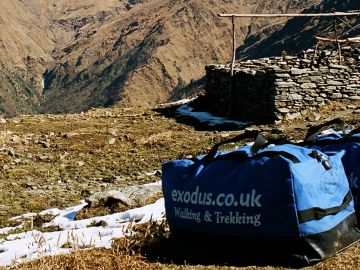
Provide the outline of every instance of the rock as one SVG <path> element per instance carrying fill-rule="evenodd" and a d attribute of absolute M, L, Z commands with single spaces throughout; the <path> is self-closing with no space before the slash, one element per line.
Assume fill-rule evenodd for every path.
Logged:
<path fill-rule="evenodd" d="M 139 185 L 127 187 L 120 190 L 115 190 L 97 193 L 85 199 L 85 200 L 89 205 L 91 207 L 111 207 L 116 204 L 122 205 L 128 208 L 135 208 L 147 204 L 148 201 L 160 194 L 162 194 L 162 188 L 160 182 L 149 185 Z"/>
<path fill-rule="evenodd" d="M 27 182 L 25 185 L 26 188 L 31 188 L 32 190 L 35 186 L 36 188 L 36 183 L 32 182 Z"/>
<path fill-rule="evenodd" d="M 335 69 L 349 69 L 349 67 L 342 65 L 330 64 L 329 67 Z"/>
<path fill-rule="evenodd" d="M 118 130 L 117 128 L 110 128 L 109 130 L 109 134 L 113 136 L 117 136 Z"/>
<path fill-rule="evenodd" d="M 278 78 L 290 78 L 291 76 L 289 74 L 285 73 L 279 73 L 274 75 Z"/>
<path fill-rule="evenodd" d="M 111 145 L 115 144 L 116 140 L 116 138 L 110 138 L 108 142 L 110 145 Z"/>
<path fill-rule="evenodd" d="M 331 80 L 327 82 L 329 86 L 330 85 L 335 86 L 339 86 L 343 85 L 343 83 L 339 81 L 333 80 Z"/>
<path fill-rule="evenodd" d="M 15 143 L 19 143 L 20 139 L 20 137 L 18 135 L 14 134 L 11 139 L 12 142 Z"/>
<path fill-rule="evenodd" d="M 78 161 L 77 163 L 79 167 L 81 167 L 85 165 L 85 162 L 83 161 Z"/>
<path fill-rule="evenodd" d="M 46 141 L 38 141 L 38 144 L 45 148 L 49 148 L 50 147 L 50 143 Z"/>
<path fill-rule="evenodd" d="M 98 180 L 102 182 L 109 183 L 113 183 L 123 181 L 126 179 L 120 176 L 110 176 L 108 177 L 107 177 L 99 179 Z"/>
<path fill-rule="evenodd" d="M 317 121 L 321 118 L 320 114 L 314 113 L 312 113 L 305 119 L 311 122 L 313 122 Z"/>
<path fill-rule="evenodd" d="M 304 83 L 300 86 L 302 89 L 306 89 L 317 88 L 317 85 L 314 83 Z"/>
<path fill-rule="evenodd" d="M 334 99 L 339 99 L 343 97 L 344 96 L 340 93 L 333 93 L 331 97 Z"/>
<path fill-rule="evenodd" d="M 296 94 L 290 94 L 288 98 L 290 101 L 301 100 L 303 99 L 303 96 L 295 93 Z"/>
<path fill-rule="evenodd" d="M 301 114 L 300 112 L 295 112 L 297 113 L 291 113 L 293 114 L 290 113 L 286 115 L 286 119 L 288 120 L 292 120 L 302 115 Z"/>
<path fill-rule="evenodd" d="M 48 158 L 48 156 L 44 155 L 39 155 L 38 158 L 38 160 L 42 161 L 46 161 Z"/>
<path fill-rule="evenodd" d="M 66 133 L 65 133 L 62 135 L 64 139 L 65 138 L 72 138 L 79 135 L 78 133 L 72 132 L 68 132 Z"/>
<path fill-rule="evenodd" d="M 277 108 L 277 111 L 281 113 L 285 113 L 283 114 L 288 113 L 291 111 L 287 108 Z"/>
<path fill-rule="evenodd" d="M 305 69 L 298 69 L 294 68 L 290 70 L 291 74 L 295 76 L 297 75 L 301 75 L 304 74 L 309 73 L 309 70 Z"/>
<path fill-rule="evenodd" d="M 13 162 L 16 164 L 20 164 L 21 163 L 21 159 L 20 158 L 16 158 L 16 160 L 15 158 Z"/>
<path fill-rule="evenodd" d="M 228 133 L 222 133 L 224 134 L 220 134 L 220 137 L 224 139 L 225 138 L 229 138 L 230 136 L 230 134 Z"/>
<path fill-rule="evenodd" d="M 7 122 L 8 121 L 4 118 L 0 118 L 0 124 L 6 124 Z"/>
<path fill-rule="evenodd" d="M 297 86 L 297 84 L 293 82 L 277 82 L 275 83 L 277 87 L 282 88 L 290 88 L 296 86 Z"/>

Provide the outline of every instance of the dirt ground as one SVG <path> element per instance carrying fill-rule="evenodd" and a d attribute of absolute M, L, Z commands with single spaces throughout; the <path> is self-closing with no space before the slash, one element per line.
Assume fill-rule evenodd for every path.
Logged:
<path fill-rule="evenodd" d="M 0 228 L 11 225 L 9 218 L 28 212 L 36 212 L 54 207 L 60 208 L 76 204 L 83 198 L 98 191 L 116 189 L 130 185 L 152 182 L 161 179 L 161 164 L 169 160 L 195 156 L 208 151 L 213 144 L 237 134 L 243 131 L 228 127 L 208 127 L 202 123 L 179 116 L 168 117 L 170 108 L 145 109 L 141 108 L 121 109 L 94 109 L 85 113 L 68 115 L 26 115 L 10 119 L 0 118 Z M 267 137 L 282 136 L 296 140 L 303 139 L 309 127 L 337 117 L 342 117 L 350 127 L 359 127 L 360 111 L 360 101 L 346 104 L 333 103 L 317 112 L 295 119 L 267 125 L 250 125 L 246 128 L 262 130 Z M 360 255 L 355 257 L 344 254 L 326 261 L 331 268 L 321 268 L 321 263 L 313 269 L 335 269 L 331 265 L 338 267 L 341 260 L 342 269 L 350 269 L 351 261 L 360 261 Z M 354 249 L 358 251 L 359 245 Z M 245 142 L 239 142 L 239 146 Z"/>

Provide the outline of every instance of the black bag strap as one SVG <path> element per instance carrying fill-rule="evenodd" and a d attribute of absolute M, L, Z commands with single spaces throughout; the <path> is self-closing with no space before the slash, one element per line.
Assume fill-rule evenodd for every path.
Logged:
<path fill-rule="evenodd" d="M 327 139 L 317 140 L 313 142 L 305 142 L 301 144 L 306 146 L 313 145 L 319 146 L 336 145 L 344 143 L 355 142 L 360 143 L 360 137 L 351 136 L 347 136 L 335 140 L 333 139 Z"/>
<path fill-rule="evenodd" d="M 272 144 L 278 145 L 289 144 L 293 144 L 288 139 L 283 137 L 279 138 L 276 139 L 272 138 L 266 140 L 262 135 L 260 132 L 254 143 L 251 147 L 250 151 L 251 155 L 254 155 L 258 153 L 258 151 L 267 147 Z"/>
<path fill-rule="evenodd" d="M 351 202 L 352 200 L 352 196 L 350 190 L 345 196 L 341 205 L 325 209 L 316 207 L 300 211 L 297 212 L 298 216 L 298 219 L 300 224 L 316 220 L 319 220 L 327 216 L 331 215 L 335 215 L 340 212 L 344 210 Z"/>
<path fill-rule="evenodd" d="M 351 136 L 352 135 L 360 133 L 360 127 L 359 127 L 355 129 L 350 132 Z"/>
<path fill-rule="evenodd" d="M 232 138 L 225 140 L 214 145 L 206 156 L 201 159 L 204 162 L 208 163 L 214 160 L 236 160 L 242 162 L 250 158 L 272 157 L 278 156 L 280 155 L 290 160 L 294 163 L 300 163 L 300 160 L 295 156 L 287 152 L 283 151 L 265 151 L 258 154 L 257 152 L 261 149 L 265 148 L 267 144 L 279 143 L 280 141 L 284 143 L 285 139 L 278 139 L 280 140 L 270 139 L 269 141 L 265 140 L 259 131 L 255 130 L 247 131 L 243 133 Z M 246 139 L 250 139 L 248 138 L 255 139 L 254 143 L 249 152 L 253 155 L 249 157 L 247 153 L 243 151 L 234 152 L 219 156 L 215 158 L 220 146 L 230 143 L 237 142 Z"/>
<path fill-rule="evenodd" d="M 259 132 L 260 131 L 254 130 L 250 131 L 246 131 L 243 133 L 232 138 L 225 140 L 214 145 L 209 152 L 204 158 L 202 158 L 203 161 L 208 162 L 212 161 L 216 155 L 218 151 L 221 146 L 230 143 L 237 142 L 242 140 L 249 139 L 249 138 L 254 139 L 258 136 Z"/>
<path fill-rule="evenodd" d="M 341 129 L 344 135 L 346 134 L 345 126 L 345 122 L 340 118 L 335 118 L 337 119 L 334 119 L 324 123 L 317 126 L 314 126 L 309 128 L 304 140 L 304 142 L 313 142 L 319 134 L 322 129 L 334 125 L 338 125 Z"/>

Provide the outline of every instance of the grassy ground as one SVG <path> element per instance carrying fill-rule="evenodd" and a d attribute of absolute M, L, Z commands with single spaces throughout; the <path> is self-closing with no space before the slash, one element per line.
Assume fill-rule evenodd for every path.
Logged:
<path fill-rule="evenodd" d="M 167 118 L 158 110 L 132 109 L 104 109 L 92 110 L 86 113 L 73 115 L 55 115 L 21 116 L 15 119 L 7 119 L 6 123 L 0 125 L 0 227 L 15 225 L 8 218 L 28 212 L 35 212 L 54 207 L 60 208 L 76 204 L 83 198 L 98 191 L 120 188 L 129 185 L 151 182 L 160 179 L 161 164 L 166 161 L 178 158 L 194 156 L 207 151 L 214 143 L 239 133 L 235 130 L 206 130 L 203 125 L 187 121 L 183 117 Z M 113 250 L 75 251 L 69 255 L 46 258 L 20 266 L 13 269 L 218 269 L 226 266 L 208 266 L 204 265 L 194 266 L 149 258 L 139 250 L 123 252 L 124 247 L 114 246 Z M 360 114 L 358 110 L 360 102 L 350 104 L 332 104 L 318 112 L 321 118 L 312 122 L 306 117 L 273 125 L 251 126 L 265 131 L 268 135 L 275 136 L 279 129 L 292 139 L 299 139 L 303 138 L 309 126 L 320 123 L 325 120 L 341 116 L 353 127 L 359 127 Z M 310 269 L 359 269 L 360 256 L 359 251 L 360 245 L 350 249 Z M 228 269 L 283 269 L 278 267 L 253 266 L 244 268 L 235 266 Z"/>

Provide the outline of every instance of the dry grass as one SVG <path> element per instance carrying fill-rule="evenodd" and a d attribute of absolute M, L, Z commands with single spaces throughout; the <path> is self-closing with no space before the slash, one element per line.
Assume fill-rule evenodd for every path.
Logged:
<path fill-rule="evenodd" d="M 120 269 L 118 270 L 125 269 L 144 270 L 161 269 L 160 264 L 148 264 L 140 257 L 117 254 L 111 251 L 103 250 L 94 250 L 90 252 L 75 251 L 68 255 L 49 257 L 47 257 L 21 265 L 13 267 L 9 269 L 16 269 L 23 270 L 27 269 L 50 270 L 91 269 L 101 269 L 105 270 Z"/>
<path fill-rule="evenodd" d="M 170 270 L 174 269 L 190 270 L 195 269 L 200 270 L 207 269 L 211 270 L 215 269 L 250 270 L 276 270 L 295 269 L 288 266 L 282 266 L 283 262 L 269 258 L 264 261 L 265 254 L 255 254 L 251 260 L 244 258 L 242 252 L 247 252 L 243 249 L 233 249 L 233 246 L 225 247 L 217 247 L 211 242 L 199 245 L 186 239 L 178 239 L 170 234 L 166 223 L 161 223 L 151 222 L 144 225 L 138 225 L 136 228 L 137 234 L 124 238 L 116 240 L 111 249 L 103 249 L 81 250 L 75 247 L 70 254 L 57 256 L 47 257 L 17 265 L 12 266 L 7 269 L 16 270 L 37 269 L 41 270 L 56 269 L 62 270 L 83 269 L 95 270 L 102 269 L 106 270 L 127 269 L 139 269 L 143 270 L 162 269 Z M 360 269 L 360 243 L 318 264 L 304 268 L 308 270 L 327 270 L 331 269 L 350 270 Z M 220 258 L 225 253 L 230 253 L 232 260 L 224 260 Z M 236 243 L 239 247 L 242 243 Z M 219 256 L 214 256 L 215 252 Z M 5 269 L 0 267 L 0 270 Z"/>

